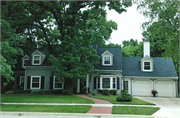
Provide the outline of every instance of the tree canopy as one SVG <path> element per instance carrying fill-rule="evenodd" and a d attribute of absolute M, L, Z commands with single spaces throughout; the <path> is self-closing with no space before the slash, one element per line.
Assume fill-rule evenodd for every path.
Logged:
<path fill-rule="evenodd" d="M 130 0 L 126 1 L 123 0 L 119 1 L 112 1 L 108 2 L 102 1 L 28 1 L 17 2 L 11 1 L 2 1 L 2 18 L 10 23 L 11 28 L 16 29 L 15 33 L 22 36 L 26 36 L 26 42 L 28 42 L 28 45 L 24 44 L 22 49 L 28 49 L 27 54 L 30 52 L 30 48 L 34 46 L 37 40 L 41 48 L 46 48 L 51 55 L 49 61 L 51 62 L 52 66 L 53 73 L 56 74 L 62 79 L 69 79 L 70 83 L 70 87 L 73 78 L 84 78 L 95 71 L 92 67 L 99 62 L 99 58 L 96 54 L 96 51 L 93 49 L 92 44 L 104 45 L 106 41 L 110 38 L 112 31 L 117 29 L 117 23 L 111 20 L 107 22 L 106 16 L 106 12 L 105 7 L 108 7 L 110 10 L 113 9 L 120 14 L 126 11 L 126 8 L 132 5 Z"/>

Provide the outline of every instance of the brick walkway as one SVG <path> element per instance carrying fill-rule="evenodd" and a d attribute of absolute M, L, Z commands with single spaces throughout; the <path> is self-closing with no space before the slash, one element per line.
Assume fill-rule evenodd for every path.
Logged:
<path fill-rule="evenodd" d="M 104 107 L 94 106 L 86 113 L 100 114 L 111 114 L 112 108 L 113 107 Z M 83 98 L 85 98 L 90 99 L 94 101 L 96 105 L 97 104 L 113 104 L 108 101 L 95 98 L 92 98 L 85 95 L 76 95 Z"/>

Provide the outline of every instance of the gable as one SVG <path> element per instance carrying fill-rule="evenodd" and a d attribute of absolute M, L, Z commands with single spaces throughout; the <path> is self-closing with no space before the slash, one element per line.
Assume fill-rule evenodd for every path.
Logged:
<path fill-rule="evenodd" d="M 31 54 L 34 55 L 39 55 L 43 56 L 43 55 L 40 51 L 36 50 L 36 51 Z"/>
<path fill-rule="evenodd" d="M 21 59 L 24 60 L 28 60 L 30 58 L 26 55 Z"/>
<path fill-rule="evenodd" d="M 106 56 L 104 55 L 108 56 L 111 55 L 109 56 L 113 56 L 112 52 L 111 54 L 107 49 L 102 55 L 102 56 Z"/>

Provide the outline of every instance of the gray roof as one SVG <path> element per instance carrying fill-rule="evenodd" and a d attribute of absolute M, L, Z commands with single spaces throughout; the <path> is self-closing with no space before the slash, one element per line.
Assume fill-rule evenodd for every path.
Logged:
<path fill-rule="evenodd" d="M 100 59 L 100 64 L 94 66 L 95 69 L 102 70 L 122 70 L 122 58 L 121 47 L 107 47 L 103 48 L 105 47 L 101 48 L 103 47 L 99 47 L 98 46 L 97 51 L 98 56 L 102 57 L 101 56 L 107 49 L 113 56 L 113 65 L 111 66 L 103 66 L 101 61 L 102 59 L 101 57 Z"/>
<path fill-rule="evenodd" d="M 153 71 L 151 72 L 145 72 L 141 71 L 141 65 L 140 67 L 141 61 L 141 59 L 144 57 L 124 57 L 122 58 L 123 66 L 123 70 L 122 72 L 123 76 L 136 76 L 153 77 L 178 77 L 173 63 L 172 58 L 168 59 L 166 59 L 162 57 L 151 57 L 151 58 L 153 61 Z"/>

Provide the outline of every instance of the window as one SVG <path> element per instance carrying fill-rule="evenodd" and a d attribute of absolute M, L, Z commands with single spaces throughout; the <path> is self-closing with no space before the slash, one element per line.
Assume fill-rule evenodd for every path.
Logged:
<path fill-rule="evenodd" d="M 19 85 L 23 86 L 24 88 L 24 77 L 20 77 L 20 81 Z"/>
<path fill-rule="evenodd" d="M 23 62 L 22 67 L 25 68 L 25 64 L 26 65 L 28 60 L 26 59 L 24 59 Z"/>
<path fill-rule="evenodd" d="M 150 62 L 144 62 L 144 70 L 150 70 Z"/>
<path fill-rule="evenodd" d="M 128 90 L 128 81 L 124 81 L 124 90 Z"/>
<path fill-rule="evenodd" d="M 36 65 L 40 65 L 41 60 L 41 56 L 39 55 L 34 55 L 33 58 L 33 64 Z"/>
<path fill-rule="evenodd" d="M 117 88 L 116 87 L 116 78 L 113 78 L 113 84 L 112 82 L 113 86 L 113 89 Z"/>
<path fill-rule="evenodd" d="M 104 62 L 105 66 L 107 63 L 109 66 L 110 62 L 110 56 L 106 56 L 105 58 L 104 56 Z"/>
<path fill-rule="evenodd" d="M 102 88 L 110 88 L 110 78 L 102 78 Z"/>
<path fill-rule="evenodd" d="M 100 89 L 100 78 L 97 78 L 97 88 Z"/>
<path fill-rule="evenodd" d="M 55 75 L 54 77 L 54 82 L 53 86 L 55 86 L 52 88 L 57 89 L 63 89 L 63 84 L 61 83 L 60 82 L 56 77 Z"/>
<path fill-rule="evenodd" d="M 31 89 L 40 89 L 41 77 L 39 76 L 32 76 L 31 79 Z"/>

